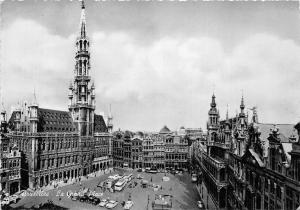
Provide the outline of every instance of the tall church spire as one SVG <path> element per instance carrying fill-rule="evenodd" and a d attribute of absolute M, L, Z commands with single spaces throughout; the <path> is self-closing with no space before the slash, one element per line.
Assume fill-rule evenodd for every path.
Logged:
<path fill-rule="evenodd" d="M 80 31 L 79 35 L 76 40 L 75 68 L 74 73 L 73 84 L 69 84 L 69 95 L 68 93 L 69 101 L 69 111 L 71 112 L 74 123 L 75 122 L 77 129 L 81 136 L 89 136 L 93 135 L 94 131 L 94 121 L 95 99 L 95 88 L 93 84 L 91 84 L 90 69 L 90 65 L 89 40 L 87 36 L 86 27 L 85 5 L 82 0 L 81 8 L 80 27 Z"/>
<path fill-rule="evenodd" d="M 83 0 L 82 0 L 81 11 L 80 26 L 80 36 L 81 38 L 85 38 L 86 36 L 86 24 L 85 9 L 85 5 Z"/>

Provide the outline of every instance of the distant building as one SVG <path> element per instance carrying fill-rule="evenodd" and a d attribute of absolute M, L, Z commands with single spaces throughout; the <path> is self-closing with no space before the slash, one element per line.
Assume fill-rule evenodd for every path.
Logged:
<path fill-rule="evenodd" d="M 133 169 L 136 168 L 142 168 L 143 166 L 143 144 L 142 146 L 144 134 L 141 132 L 137 132 L 133 137 L 131 141 L 131 158 L 132 156 L 131 164 Z"/>
<path fill-rule="evenodd" d="M 113 154 L 114 166 L 118 167 L 122 167 L 127 166 L 131 168 L 152 167 L 159 169 L 163 169 L 167 167 L 179 169 L 180 168 L 187 168 L 189 163 L 189 151 L 188 138 L 185 133 L 179 134 L 176 132 L 171 132 L 165 125 L 158 133 L 144 133 L 140 132 L 134 133 L 127 131 L 124 132 L 120 131 L 114 133 L 113 138 Z"/>
<path fill-rule="evenodd" d="M 113 166 L 116 167 L 123 167 L 124 161 L 124 157 L 123 159 L 124 153 L 124 148 L 123 146 L 124 142 L 123 137 L 123 133 L 121 131 L 117 131 L 113 133 L 113 142 L 112 147 L 113 147 L 112 151 L 113 157 Z"/>
<path fill-rule="evenodd" d="M 164 169 L 165 167 L 166 162 L 165 157 L 165 137 L 162 135 L 156 134 L 152 134 L 151 137 L 153 144 L 153 155 L 152 166 L 153 166 L 159 169 Z"/>
<path fill-rule="evenodd" d="M 154 144 L 153 140 L 150 135 L 145 137 L 142 143 L 143 149 L 143 161 L 144 159 L 143 166 L 146 167 L 144 168 L 153 166 L 154 154 Z"/>
<path fill-rule="evenodd" d="M 168 168 L 173 168 L 177 169 L 186 168 L 188 167 L 189 148 L 188 143 L 188 139 L 186 135 L 184 134 L 178 135 L 177 131 L 172 133 L 165 125 L 160 131 L 159 134 L 163 136 L 164 137 L 165 149 L 165 167 Z"/>

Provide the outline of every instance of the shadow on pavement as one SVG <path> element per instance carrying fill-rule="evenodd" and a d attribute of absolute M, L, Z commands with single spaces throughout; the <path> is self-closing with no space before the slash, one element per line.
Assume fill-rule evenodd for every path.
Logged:
<path fill-rule="evenodd" d="M 3 210 L 10 209 L 18 210 L 29 209 L 37 209 L 41 210 L 39 209 L 46 210 L 66 210 L 69 208 L 62 207 L 54 204 L 50 202 L 47 202 L 49 203 L 45 203 L 40 205 L 35 205 L 31 207 L 20 206 L 15 208 L 7 206 L 8 207 L 2 207 Z"/>

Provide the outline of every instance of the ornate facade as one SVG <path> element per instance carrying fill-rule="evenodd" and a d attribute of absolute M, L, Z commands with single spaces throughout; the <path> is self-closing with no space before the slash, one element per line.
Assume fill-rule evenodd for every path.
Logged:
<path fill-rule="evenodd" d="M 189 141 L 186 133 L 172 132 L 165 126 L 159 133 L 144 133 L 140 132 L 134 133 L 127 131 L 123 132 L 119 131 L 114 133 L 113 142 L 113 154 L 114 166 L 119 167 L 127 166 L 131 168 L 151 167 L 155 167 L 159 169 L 163 169 L 167 167 L 179 169 L 180 168 L 187 168 L 189 163 Z"/>
<path fill-rule="evenodd" d="M 32 188 L 42 187 L 55 182 L 65 181 L 83 176 L 98 170 L 106 168 L 112 165 L 111 135 L 112 125 L 112 118 L 110 114 L 107 126 L 102 116 L 95 114 L 95 86 L 91 81 L 90 72 L 91 70 L 89 49 L 90 45 L 86 30 L 85 6 L 82 1 L 79 35 L 76 40 L 75 64 L 73 81 L 69 86 L 69 111 L 62 111 L 40 108 L 34 95 L 33 101 L 29 104 L 25 103 L 14 111 L 9 121 L 9 131 L 7 135 L 11 143 L 18 146 L 25 158 L 24 170 L 27 170 L 28 178 L 22 179 L 23 185 Z"/>
<path fill-rule="evenodd" d="M 5 193 L 12 194 L 20 190 L 21 186 L 21 163 L 22 165 L 21 158 L 21 154 L 19 150 L 16 145 L 12 145 L 7 135 L 7 126 L 6 113 L 3 109 L 0 114 L 0 170 L 0 191 Z"/>
<path fill-rule="evenodd" d="M 227 113 L 225 121 L 218 121 L 218 113 L 215 102 L 215 98 L 213 95 L 209 116 L 207 142 L 207 146 L 203 145 L 199 148 L 197 156 L 204 182 L 217 208 L 222 209 L 247 209 L 251 210 L 258 209 L 298 209 L 300 199 L 299 195 L 300 191 L 298 174 L 300 169 L 299 164 L 299 135 L 296 134 L 296 130 L 300 130 L 299 122 L 296 126 L 289 124 L 269 124 L 259 123 L 256 109 L 254 106 L 251 122 L 249 123 L 248 117 L 245 113 L 244 99 L 242 98 L 240 109 L 240 113 L 234 117 L 229 119 Z"/>

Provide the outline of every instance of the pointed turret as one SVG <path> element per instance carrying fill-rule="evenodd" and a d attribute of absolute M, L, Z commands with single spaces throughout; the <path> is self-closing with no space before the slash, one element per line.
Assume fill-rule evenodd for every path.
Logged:
<path fill-rule="evenodd" d="M 230 131 L 230 124 L 228 114 L 228 103 L 227 106 L 226 117 L 225 126 L 226 124 L 225 131 L 227 133 L 231 132 Z"/>
<path fill-rule="evenodd" d="M 228 104 L 227 104 L 226 117 L 226 121 L 230 120 L 229 119 L 228 114 Z"/>
<path fill-rule="evenodd" d="M 113 126 L 112 122 L 113 118 L 111 110 L 111 103 L 109 107 L 108 121 L 107 125 L 108 129 L 108 132 L 111 133 L 112 133 L 113 127 Z"/>
<path fill-rule="evenodd" d="M 34 90 L 33 97 L 31 105 L 32 106 L 38 107 L 37 97 L 36 96 L 36 92 L 34 88 Z"/>
<path fill-rule="evenodd" d="M 242 95 L 240 109 L 241 109 L 241 113 L 244 113 L 245 106 L 244 103 L 244 99 Z"/>
<path fill-rule="evenodd" d="M 28 106 L 30 113 L 29 119 L 30 123 L 30 132 L 35 133 L 37 132 L 38 116 L 38 104 L 36 96 L 35 89 L 34 90 L 33 99 L 31 104 Z"/>
<path fill-rule="evenodd" d="M 3 101 L 1 103 L 1 115 L 0 124 L 2 122 L 6 122 L 7 118 L 6 120 L 6 112 Z"/>
<path fill-rule="evenodd" d="M 83 0 L 82 0 L 81 11 L 80 26 L 80 36 L 81 38 L 85 38 L 86 36 L 86 24 L 85 9 L 85 5 Z"/>
<path fill-rule="evenodd" d="M 210 105 L 212 109 L 213 108 L 216 107 L 215 97 L 214 92 L 212 96 L 212 101 Z"/>
<path fill-rule="evenodd" d="M 6 111 L 4 105 L 3 95 L 1 85 L 0 87 L 0 104 L 1 102 L 0 107 L 0 112 L 1 116 L 0 121 L 0 125 L 2 122 L 6 122 Z"/>
<path fill-rule="evenodd" d="M 216 98 L 214 94 L 213 92 L 212 99 L 210 106 L 210 109 L 208 113 L 209 117 L 208 124 L 207 123 L 207 127 L 208 131 L 210 129 L 216 130 L 218 126 L 219 122 L 219 112 L 217 108 L 216 107 L 216 103 L 215 98 Z"/>
<path fill-rule="evenodd" d="M 6 111 L 4 107 L 3 101 L 1 103 L 2 105 L 1 106 L 0 121 L 0 132 L 2 132 L 6 133 L 7 131 L 7 124 L 8 126 L 7 122 L 7 118 Z"/>
<path fill-rule="evenodd" d="M 244 122 L 244 119 L 246 116 L 244 111 L 245 107 L 244 101 L 244 97 L 242 95 L 240 107 L 241 110 L 239 116 L 241 118 L 243 118 L 242 122 L 243 120 Z"/>

